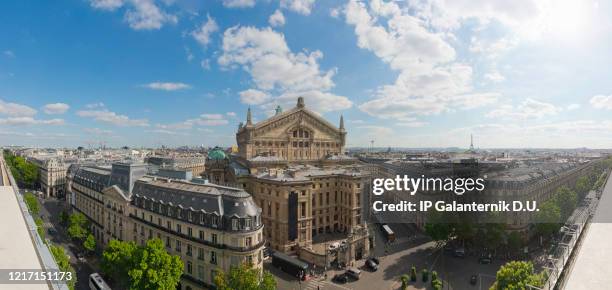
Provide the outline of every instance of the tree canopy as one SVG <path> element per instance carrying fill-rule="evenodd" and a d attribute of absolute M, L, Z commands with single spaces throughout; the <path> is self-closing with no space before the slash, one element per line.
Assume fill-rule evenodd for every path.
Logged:
<path fill-rule="evenodd" d="M 10 169 L 13 176 L 20 187 L 30 188 L 34 188 L 39 179 L 39 172 L 38 167 L 34 163 L 26 161 L 23 157 L 12 155 L 9 150 L 5 150 L 4 153 L 5 160 L 9 166 Z"/>
<path fill-rule="evenodd" d="M 491 286 L 490 290 L 513 289 L 528 289 L 527 285 L 538 287 L 542 287 L 544 280 L 543 274 L 535 273 L 533 265 L 531 262 L 519 261 L 511 261 L 502 266 L 498 271 L 496 275 L 496 282 Z"/>
<path fill-rule="evenodd" d="M 138 246 L 132 242 L 126 242 L 115 240 L 111 240 L 103 253 L 101 267 L 103 272 L 112 278 L 116 282 L 128 289 L 175 289 L 183 272 L 183 263 L 179 257 L 174 255 L 170 255 L 165 249 L 162 241 L 158 239 L 153 239 L 148 241 L 145 246 Z"/>
<path fill-rule="evenodd" d="M 83 247 L 90 252 L 92 252 L 94 251 L 96 246 L 96 242 L 94 237 L 91 233 L 89 234 L 88 234 L 86 239 L 85 239 L 83 243 Z"/>
<path fill-rule="evenodd" d="M 276 280 L 268 271 L 264 271 L 260 280 L 260 270 L 252 267 L 246 263 L 239 266 L 233 267 L 232 266 L 228 274 L 222 271 L 218 271 L 214 279 L 217 289 L 222 290 L 272 290 L 276 289 Z"/>
<path fill-rule="evenodd" d="M 69 216 L 69 220 L 68 233 L 71 238 L 76 239 L 85 239 L 89 233 L 87 226 L 88 221 L 86 217 L 81 213 L 74 213 Z"/>

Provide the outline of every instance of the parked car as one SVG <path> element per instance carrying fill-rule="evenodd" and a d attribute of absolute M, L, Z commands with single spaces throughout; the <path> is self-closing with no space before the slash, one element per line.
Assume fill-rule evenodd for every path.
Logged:
<path fill-rule="evenodd" d="M 490 253 L 485 253 L 487 254 L 483 254 L 479 259 L 479 263 L 484 264 L 488 264 L 492 263 L 492 254 Z"/>
<path fill-rule="evenodd" d="M 378 264 L 373 261 L 372 259 L 368 259 L 367 261 L 366 259 L 365 265 L 369 270 L 373 271 L 373 272 L 378 270 Z"/>
<path fill-rule="evenodd" d="M 361 270 L 354 268 L 348 268 L 345 273 L 346 274 L 355 279 L 355 280 L 359 280 L 361 272 Z"/>
<path fill-rule="evenodd" d="M 477 275 L 472 275 L 470 278 L 470 284 L 472 285 L 476 285 L 477 283 Z"/>
<path fill-rule="evenodd" d="M 333 282 L 340 284 L 344 284 L 348 282 L 348 276 L 345 274 L 336 274 L 332 279 Z"/>
<path fill-rule="evenodd" d="M 455 248 L 454 255 L 456 257 L 465 257 L 465 248 L 461 247 L 460 247 L 456 249 Z"/>
<path fill-rule="evenodd" d="M 380 262 L 378 258 L 376 257 L 370 257 L 372 258 L 368 258 L 377 264 L 380 265 Z"/>

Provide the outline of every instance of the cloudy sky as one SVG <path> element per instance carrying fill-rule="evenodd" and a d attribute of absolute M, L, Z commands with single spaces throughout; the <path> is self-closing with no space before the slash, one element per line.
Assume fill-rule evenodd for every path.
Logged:
<path fill-rule="evenodd" d="M 472 0 L 369 1 L 275 0 L 92 0 L 26 1 L 3 1 L 0 13 L 0 145 L 59 146 L 91 146 L 230 145 L 235 143 L 234 133 L 250 105 L 256 120 L 264 120 L 278 104 L 285 108 L 294 107 L 297 96 L 305 96 L 306 105 L 335 124 L 343 114 L 348 133 L 348 146 L 363 146 L 375 139 L 375 146 L 437 147 L 467 146 L 472 132 L 477 147 L 573 147 L 612 148 L 612 19 L 612 2 L 581 0 L 532 1 Z"/>

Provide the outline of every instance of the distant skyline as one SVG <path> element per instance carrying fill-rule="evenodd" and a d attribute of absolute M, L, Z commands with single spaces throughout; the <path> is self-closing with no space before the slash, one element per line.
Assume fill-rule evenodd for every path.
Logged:
<path fill-rule="evenodd" d="M 612 63 L 612 5 L 611 1 L 565 0 L 552 1 L 458 0 L 381 1 L 251 0 L 86 0 L 34 1 L 23 0 L 0 3 L 0 54 L 0 145 L 21 145 L 42 147 L 113 146 L 177 147 L 182 145 L 229 146 L 235 143 L 236 126 L 245 120 L 247 108 L 251 107 L 256 121 L 269 117 L 278 104 L 285 110 L 294 106 L 298 96 L 304 96 L 306 106 L 337 126 L 340 115 L 344 116 L 349 147 L 368 147 L 373 139 L 376 147 L 468 147 L 471 133 L 477 148 L 612 148 L 612 86 L 609 80 Z"/>

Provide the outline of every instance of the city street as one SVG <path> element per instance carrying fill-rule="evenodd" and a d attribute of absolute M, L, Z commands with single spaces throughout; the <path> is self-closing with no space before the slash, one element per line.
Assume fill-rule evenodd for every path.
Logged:
<path fill-rule="evenodd" d="M 86 261 L 82 262 L 76 258 L 76 254 L 79 249 L 73 243 L 68 236 L 65 228 L 61 226 L 59 218 L 60 214 L 65 208 L 65 201 L 53 198 L 43 199 L 38 198 L 41 205 L 40 213 L 43 217 L 44 225 L 46 234 L 46 238 L 50 240 L 55 245 L 62 246 L 70 257 L 70 262 L 77 272 L 77 280 L 76 289 L 81 290 L 86 290 L 90 289 L 88 283 L 89 275 L 94 272 L 90 264 L 90 260 L 94 258 L 90 256 L 86 257 Z"/>
<path fill-rule="evenodd" d="M 266 263 L 266 269 L 272 272 L 277 279 L 279 289 L 290 289 L 294 290 L 309 289 L 353 289 L 357 290 L 388 289 L 401 289 L 399 277 L 404 274 L 409 274 L 411 267 L 416 266 L 418 273 L 418 281 L 410 284 L 409 289 L 428 289 L 430 284 L 421 282 L 421 270 L 425 268 L 431 271 L 437 271 L 439 276 L 444 282 L 444 289 L 487 289 L 494 283 L 496 271 L 506 260 L 494 259 L 493 263 L 485 265 L 478 263 L 478 258 L 474 256 L 467 256 L 463 258 L 458 258 L 435 248 L 435 242 L 431 242 L 408 224 L 390 224 L 392 228 L 397 235 L 396 242 L 388 246 L 384 244 L 385 239 L 379 229 L 375 228 L 377 243 L 374 250 L 375 256 L 380 257 L 380 263 L 378 271 L 370 272 L 363 267 L 364 260 L 358 262 L 357 267 L 362 270 L 361 278 L 357 281 L 350 281 L 345 284 L 337 284 L 331 281 L 332 277 L 343 272 L 334 270 L 328 271 L 327 279 L 322 278 L 316 278 L 298 283 L 297 279 L 273 267 L 270 263 Z M 478 279 L 476 285 L 469 284 L 471 275 L 477 275 Z"/>

